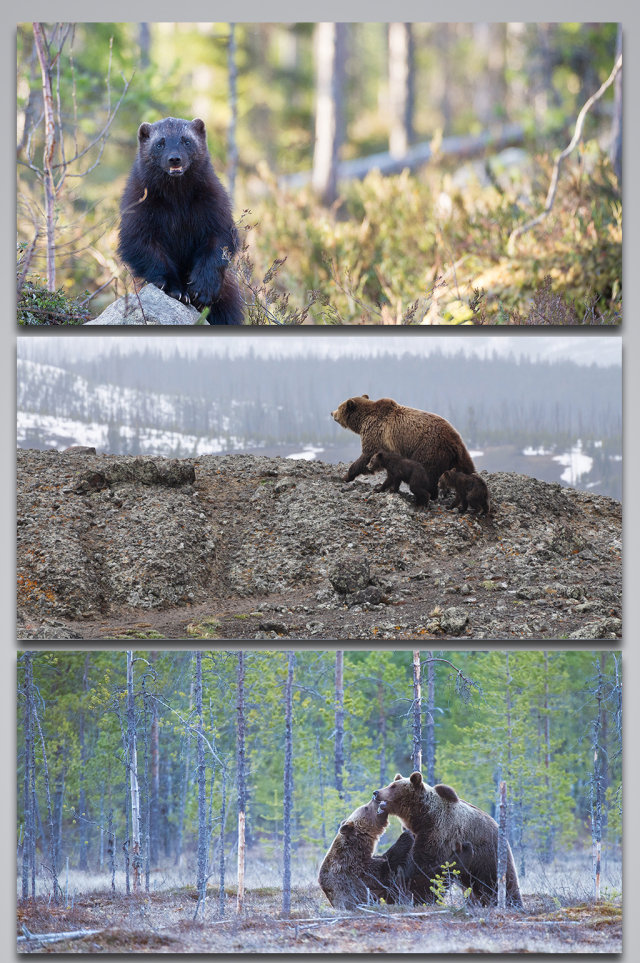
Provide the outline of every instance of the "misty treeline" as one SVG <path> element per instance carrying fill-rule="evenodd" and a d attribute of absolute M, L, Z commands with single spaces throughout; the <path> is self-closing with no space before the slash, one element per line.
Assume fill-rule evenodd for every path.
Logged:
<path fill-rule="evenodd" d="M 450 783 L 463 798 L 495 815 L 500 783 L 506 783 L 509 835 L 524 890 L 533 870 L 555 866 L 567 888 L 570 869 L 578 863 L 583 892 L 599 897 L 600 868 L 619 861 L 621 839 L 621 666 L 619 652 L 555 651 L 296 651 L 22 652 L 18 656 L 17 819 L 19 894 L 61 897 L 72 869 L 92 874 L 71 878 L 76 892 L 88 886 L 121 892 L 152 891 L 176 874 L 224 911 L 230 881 L 240 910 L 246 871 L 247 887 L 282 881 L 285 916 L 290 885 L 314 884 L 318 866 L 342 819 L 400 772 L 406 775 L 421 764 L 426 781 Z M 388 838 L 400 829 L 393 819 Z"/>
<path fill-rule="evenodd" d="M 17 411 L 111 425 L 111 453 L 133 453 L 130 431 L 119 440 L 118 425 L 139 431 L 148 428 L 218 439 L 231 450 L 246 446 L 273 446 L 279 444 L 342 444 L 347 436 L 332 420 L 329 413 L 348 397 L 366 392 L 371 398 L 392 397 L 399 403 L 441 414 L 455 425 L 470 448 L 503 444 L 567 449 L 581 439 L 586 450 L 603 458 L 622 454 L 621 380 L 619 367 L 584 366 L 565 361 L 543 361 L 494 355 L 487 358 L 435 352 L 425 357 L 408 350 L 400 355 L 383 352 L 364 357 L 346 352 L 339 358 L 294 356 L 262 357 L 252 349 L 245 355 L 201 353 L 182 354 L 179 347 L 167 352 L 151 348 L 132 351 L 118 347 L 93 357 L 42 345 L 22 339 L 18 366 Z M 195 446 L 161 454 L 187 455 L 195 453 Z M 22 364 L 28 360 L 48 362 L 54 367 Z"/>

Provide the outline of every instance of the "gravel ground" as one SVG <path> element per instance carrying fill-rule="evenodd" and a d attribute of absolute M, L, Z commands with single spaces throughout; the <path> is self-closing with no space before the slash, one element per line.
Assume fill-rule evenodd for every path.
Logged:
<path fill-rule="evenodd" d="M 375 493 L 372 487 L 385 476 L 364 476 L 347 485 L 342 479 L 346 466 L 246 455 L 209 456 L 184 460 L 19 449 L 17 458 L 18 590 L 18 638 L 47 640 L 125 638 L 305 639 L 615 639 L 621 637 L 621 505 L 617 501 L 512 473 L 484 473 L 493 505 L 490 516 L 459 515 L 443 501 L 418 509 L 409 492 Z"/>

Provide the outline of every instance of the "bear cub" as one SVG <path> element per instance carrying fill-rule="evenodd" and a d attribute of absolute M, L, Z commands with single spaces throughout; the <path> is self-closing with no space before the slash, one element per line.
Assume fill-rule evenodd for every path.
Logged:
<path fill-rule="evenodd" d="M 135 276 L 155 285 L 172 297 L 199 309 L 209 307 L 208 322 L 212 325 L 240 325 L 243 321 L 242 301 L 236 281 L 228 266 L 239 245 L 237 233 L 233 222 L 229 197 L 214 171 L 207 147 L 204 122 L 198 118 L 190 121 L 169 117 L 152 124 L 142 123 L 138 131 L 138 151 L 122 197 L 118 253 Z"/>
<path fill-rule="evenodd" d="M 459 513 L 465 513 L 468 507 L 482 514 L 488 514 L 490 508 L 489 493 L 485 482 L 477 473 L 467 474 L 451 469 L 444 472 L 439 479 L 439 491 L 445 493 L 450 490 L 455 490 L 455 498 L 450 508 L 459 507 Z"/>
<path fill-rule="evenodd" d="M 399 491 L 401 482 L 406 482 L 415 497 L 416 505 L 429 505 L 429 481 L 426 471 L 420 463 L 410 459 L 404 458 L 394 452 L 379 450 L 371 459 L 368 464 L 368 470 L 374 473 L 383 470 L 387 470 L 387 477 L 381 485 L 377 486 L 375 490 L 382 492 L 390 489 L 395 492 Z"/>

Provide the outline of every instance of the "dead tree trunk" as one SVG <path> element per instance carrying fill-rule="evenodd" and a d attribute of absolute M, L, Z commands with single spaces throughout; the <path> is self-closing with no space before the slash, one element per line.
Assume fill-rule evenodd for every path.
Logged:
<path fill-rule="evenodd" d="M 23 715 L 24 737 L 24 753 L 25 765 L 23 791 L 24 831 L 22 853 L 22 898 L 26 900 L 29 896 L 30 884 L 32 898 L 35 898 L 35 847 L 36 831 L 35 808 L 36 802 L 34 788 L 35 783 L 34 728 L 34 720 L 33 653 L 26 651 L 24 657 L 25 672 L 24 689 L 24 711 Z"/>
<path fill-rule="evenodd" d="M 206 780 L 205 755 L 202 680 L 202 651 L 195 651 L 195 683 L 194 687 L 197 722 L 197 745 L 196 749 L 198 794 L 198 838 L 197 861 L 197 883 L 198 901 L 194 918 L 197 914 L 200 907 L 203 914 L 206 894 L 208 842 L 206 800 Z"/>
<path fill-rule="evenodd" d="M 244 690 L 245 674 L 244 652 L 240 651 L 238 655 L 237 680 L 237 771 L 238 793 L 238 831 L 237 898 L 236 911 L 239 915 L 243 911 L 244 892 L 245 842 L 246 785 L 245 780 L 245 694 Z"/>
<path fill-rule="evenodd" d="M 49 291 L 54 291 L 56 282 L 55 269 L 55 189 L 53 173 L 54 155 L 56 144 L 56 129 L 51 79 L 52 64 L 49 57 L 47 44 L 42 23 L 33 23 L 34 41 L 40 65 L 45 126 L 45 142 L 43 154 L 43 170 L 47 247 L 47 286 Z"/>
<path fill-rule="evenodd" d="M 390 23 L 388 27 L 390 124 L 389 143 L 389 152 L 392 157 L 399 158 L 405 156 L 413 139 L 414 72 L 413 61 L 413 42 L 412 25 L 408 23 Z"/>
<path fill-rule="evenodd" d="M 87 753 L 85 727 L 85 702 L 89 687 L 88 678 L 90 658 L 88 653 L 85 657 L 82 682 L 82 688 L 83 700 L 80 708 L 78 722 L 78 732 L 80 755 L 79 788 L 78 804 L 79 816 L 80 850 L 78 864 L 78 868 L 83 871 L 88 871 L 88 854 L 90 846 L 85 783 L 87 763 Z"/>
<path fill-rule="evenodd" d="M 427 701 L 425 717 L 426 781 L 432 786 L 435 782 L 435 754 L 436 750 L 435 731 L 435 664 L 432 650 L 427 655 Z"/>
<path fill-rule="evenodd" d="M 344 750 L 344 652 L 339 650 L 336 654 L 335 665 L 335 732 L 334 755 L 335 787 L 340 798 L 343 798 Z"/>
<path fill-rule="evenodd" d="M 604 756 L 601 746 L 603 704 L 605 696 L 604 689 L 604 678 L 602 670 L 602 664 L 599 660 L 595 663 L 597 667 L 596 688 L 595 692 L 597 707 L 597 712 L 593 723 L 592 736 L 593 766 L 590 797 L 591 807 L 592 847 L 593 865 L 594 899 L 598 903 L 600 899 L 602 837 L 604 790 Z"/>
<path fill-rule="evenodd" d="M 34 701 L 33 709 L 34 722 L 39 734 L 42 752 L 44 785 L 45 790 L 49 828 L 49 842 L 50 870 L 52 875 L 53 889 L 53 899 L 54 903 L 58 903 L 59 888 L 57 872 L 57 861 L 56 838 L 50 788 L 50 783 L 46 749 L 44 737 L 37 712 L 37 708 Z"/>
<path fill-rule="evenodd" d="M 131 814 L 131 835 L 130 856 L 133 873 L 133 893 L 139 893 L 141 857 L 140 834 L 141 823 L 139 782 L 138 777 L 135 705 L 133 670 L 134 660 L 132 651 L 127 651 L 127 732 L 130 800 Z"/>
<path fill-rule="evenodd" d="M 293 744 L 292 721 L 292 703 L 293 681 L 295 662 L 295 651 L 289 650 L 287 660 L 287 679 L 285 691 L 285 738 L 284 771 L 283 820 L 283 891 L 282 916 L 288 919 L 291 909 L 291 824 L 293 804 Z"/>
<path fill-rule="evenodd" d="M 422 741 L 421 718 L 422 701 L 421 688 L 421 664 L 419 651 L 413 651 L 413 725 L 412 729 L 413 735 L 413 739 L 412 762 L 414 771 L 421 771 L 422 767 Z"/>
<path fill-rule="evenodd" d="M 508 854 L 507 802 L 506 787 L 505 781 L 501 780 L 499 786 L 498 815 L 498 846 L 497 861 L 498 891 L 497 895 L 498 903 L 498 908 L 504 910 L 506 907 L 506 885 Z"/>
<path fill-rule="evenodd" d="M 331 205 L 337 197 L 337 162 L 343 127 L 343 86 L 345 69 L 346 23 L 321 22 L 316 24 L 315 37 L 316 69 L 316 98 L 315 141 L 313 161 L 312 186 L 323 204 Z"/>
<path fill-rule="evenodd" d="M 152 714 L 150 740 L 151 775 L 150 810 L 150 824 L 149 828 L 150 842 L 150 859 L 152 866 L 157 867 L 159 860 L 160 834 L 160 761 L 159 736 L 158 703 L 153 698 L 151 710 Z M 157 657 L 157 652 L 151 652 L 151 663 L 155 664 Z"/>

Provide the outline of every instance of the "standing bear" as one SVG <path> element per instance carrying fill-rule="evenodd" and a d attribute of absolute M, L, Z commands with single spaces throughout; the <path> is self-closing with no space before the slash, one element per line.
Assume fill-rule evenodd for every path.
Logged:
<path fill-rule="evenodd" d="M 367 804 L 358 808 L 341 824 L 338 832 L 320 867 L 318 882 L 333 907 L 353 910 L 357 905 L 367 902 L 369 893 L 376 899 L 384 898 L 388 902 L 394 902 L 394 875 L 407 861 L 413 842 L 413 836 L 408 832 L 403 832 L 396 842 L 382 855 L 374 855 L 379 840 L 388 825 L 388 816 L 379 810 L 378 804 L 372 800 Z"/>
<path fill-rule="evenodd" d="M 235 278 L 229 268 L 230 261 L 238 248 L 238 236 L 232 218 L 229 198 L 213 169 L 206 142 L 205 125 L 201 119 L 190 121 L 169 117 L 152 124 L 143 122 L 138 131 L 138 152 L 122 197 L 118 253 L 134 275 L 158 287 L 171 297 L 199 308 L 209 307 L 208 322 L 212 325 L 241 325 L 243 318 L 242 302 Z"/>
<path fill-rule="evenodd" d="M 345 401 L 330 415 L 343 427 L 361 436 L 362 454 L 349 468 L 343 480 L 351 481 L 359 475 L 367 472 L 370 459 L 380 450 L 395 452 L 403 457 L 420 463 L 427 474 L 429 495 L 434 499 L 438 499 L 438 481 L 443 472 L 453 467 L 468 474 L 475 472 L 475 466 L 459 434 L 448 421 L 438 415 L 401 405 L 388 397 L 373 401 L 365 394 Z"/>
<path fill-rule="evenodd" d="M 483 905 L 497 904 L 498 856 L 498 825 L 490 815 L 459 798 L 453 787 L 445 785 L 428 786 L 418 770 L 405 779 L 398 773 L 391 784 L 372 793 L 380 814 L 398 816 L 402 822 L 415 836 L 409 869 L 405 870 L 411 891 L 419 898 L 429 899 L 431 880 L 443 863 L 451 860 L 451 852 L 459 854 L 456 881 L 465 889 L 470 889 L 474 900 Z M 506 892 L 508 905 L 523 907 L 516 869 L 511 850 L 507 843 Z"/>

